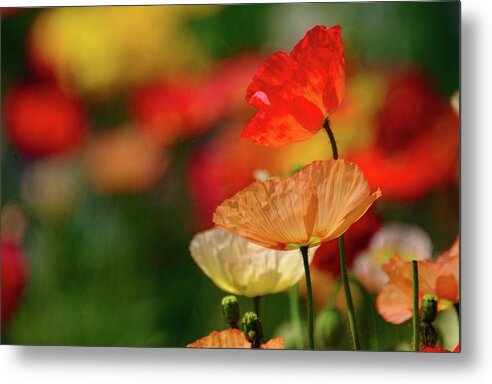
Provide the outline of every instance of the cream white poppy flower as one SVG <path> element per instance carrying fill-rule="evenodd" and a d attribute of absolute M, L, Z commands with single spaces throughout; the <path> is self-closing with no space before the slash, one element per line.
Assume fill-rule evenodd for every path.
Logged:
<path fill-rule="evenodd" d="M 262 247 L 250 242 L 239 236 L 218 227 L 196 234 L 190 245 L 191 255 L 200 268 L 220 289 L 233 294 L 253 297 L 285 291 L 300 280 L 304 274 L 303 262 L 299 250 L 287 251 L 278 251 Z M 317 247 L 312 247 L 309 251 L 309 261 L 311 262 Z"/>
<path fill-rule="evenodd" d="M 352 267 L 354 274 L 365 287 L 371 292 L 377 293 L 388 281 L 388 276 L 381 266 L 395 254 L 399 255 L 401 259 L 406 261 L 417 260 L 429 260 L 432 255 L 432 243 L 428 234 L 422 229 L 416 225 L 394 222 L 386 225 L 377 232 L 373 237 L 369 245 L 367 250 L 357 256 Z"/>

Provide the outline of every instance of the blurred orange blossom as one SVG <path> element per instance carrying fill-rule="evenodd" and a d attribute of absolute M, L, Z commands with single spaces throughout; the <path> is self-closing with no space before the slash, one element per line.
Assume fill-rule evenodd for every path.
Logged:
<path fill-rule="evenodd" d="M 169 159 L 165 151 L 154 141 L 148 138 L 132 127 L 125 127 L 114 130 L 102 132 L 95 135 L 90 141 L 84 155 L 84 162 L 88 179 L 93 188 L 99 192 L 105 194 L 142 192 L 152 187 L 166 171 Z"/>
<path fill-rule="evenodd" d="M 424 294 L 434 294 L 438 300 L 438 311 L 447 309 L 459 300 L 459 239 L 457 239 L 450 249 L 443 253 L 434 261 L 425 260 L 418 262 L 419 292 L 419 307 L 421 304 Z M 400 256 L 396 255 L 383 265 L 383 269 L 387 273 L 389 280 L 379 293 L 376 304 L 379 314 L 387 321 L 394 324 L 399 324 L 411 318 L 413 305 L 412 296 L 412 263 L 403 261 Z"/>

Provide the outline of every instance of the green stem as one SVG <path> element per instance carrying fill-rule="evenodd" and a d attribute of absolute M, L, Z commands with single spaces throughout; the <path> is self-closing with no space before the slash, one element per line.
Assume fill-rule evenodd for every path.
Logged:
<path fill-rule="evenodd" d="M 313 314 L 313 304 L 310 271 L 308 255 L 308 247 L 303 245 L 300 249 L 302 256 L 304 265 L 307 293 L 307 307 L 308 312 L 307 316 L 308 326 L 308 345 L 309 349 L 314 349 L 314 337 Z"/>
<path fill-rule="evenodd" d="M 374 297 L 371 293 L 367 292 L 367 295 L 369 299 L 370 315 L 370 321 L 372 330 L 371 335 L 371 339 L 373 343 L 373 348 L 375 351 L 379 351 L 379 341 L 378 320 L 376 310 L 376 305 Z"/>
<path fill-rule="evenodd" d="M 296 334 L 298 335 L 298 339 L 299 343 L 295 343 L 298 348 L 304 348 L 305 343 L 304 338 L 304 333 L 302 328 L 302 324 L 299 309 L 299 300 L 298 289 L 297 285 L 293 285 L 290 289 L 289 296 L 290 308 L 290 312 L 291 322 Z"/>
<path fill-rule="evenodd" d="M 330 121 L 328 117 L 326 117 L 325 121 L 324 119 L 323 127 L 327 133 L 329 138 L 332 149 L 333 157 L 333 159 L 337 160 L 338 158 L 338 151 L 336 141 L 330 125 Z"/>
<path fill-rule="evenodd" d="M 418 262 L 415 260 L 413 260 L 412 263 L 413 299 L 413 351 L 419 351 L 419 310 L 418 306 L 419 302 L 419 296 L 418 267 Z"/>
<path fill-rule="evenodd" d="M 347 309 L 349 322 L 352 338 L 354 350 L 360 350 L 360 345 L 356 322 L 355 318 L 355 314 L 350 287 L 347 271 L 346 264 L 346 260 L 344 242 L 343 235 L 338 238 L 339 248 L 340 261 L 341 273 L 345 294 L 347 305 Z"/>
<path fill-rule="evenodd" d="M 260 317 L 260 302 L 261 296 L 255 296 L 257 297 L 253 297 L 253 311 L 258 315 L 256 316 Z"/>

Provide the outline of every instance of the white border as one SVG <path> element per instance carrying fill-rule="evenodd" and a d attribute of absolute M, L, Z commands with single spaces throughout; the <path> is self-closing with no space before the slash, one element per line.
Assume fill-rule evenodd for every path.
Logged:
<path fill-rule="evenodd" d="M 462 354 L 367 353 L 339 352 L 294 352 L 208 351 L 172 349 L 45 347 L 22 347 L 0 346 L 0 375 L 2 383 L 147 383 L 153 382 L 166 383 L 184 382 L 189 383 L 283 383 L 365 383 L 480 383 L 489 382 L 491 376 L 492 322 L 492 247 L 490 231 L 492 212 L 492 110 L 491 106 L 492 50 L 489 45 L 492 40 L 491 2 L 483 0 L 463 0 L 462 5 L 462 217 Z M 2 6 L 81 5 L 101 4 L 135 4 L 135 1 L 24 1 L 2 0 Z M 138 4 L 159 4 L 164 2 L 149 0 Z M 197 3 L 197 1 L 179 1 L 179 3 Z"/>

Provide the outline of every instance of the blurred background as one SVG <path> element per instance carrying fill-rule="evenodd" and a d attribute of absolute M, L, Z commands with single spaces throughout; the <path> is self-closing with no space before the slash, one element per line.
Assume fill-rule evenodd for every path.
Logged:
<path fill-rule="evenodd" d="M 384 198 L 346 234 L 347 254 L 353 275 L 356 305 L 362 329 L 378 329 L 378 339 L 367 333 L 363 347 L 378 350 L 404 349 L 411 336 L 411 324 L 393 325 L 384 322 L 374 310 L 374 298 L 382 284 L 374 278 L 395 247 L 410 258 L 431 258 L 450 247 L 457 235 L 459 224 L 459 2 L 417 3 L 377 3 L 287 4 L 263 5 L 90 7 L 18 9 L 1 9 L 1 85 L 2 99 L 1 186 L 2 344 L 181 347 L 215 330 L 226 329 L 219 302 L 224 294 L 195 265 L 187 248 L 195 233 L 213 226 L 211 218 L 217 204 L 252 182 L 259 171 L 281 176 L 312 160 L 332 157 L 324 132 L 305 142 L 282 148 L 261 147 L 238 137 L 254 110 L 244 99 L 246 88 L 265 58 L 277 50 L 290 51 L 309 29 L 318 24 L 342 26 L 347 70 L 346 96 L 332 121 L 342 157 L 359 163 L 372 187 L 381 187 Z M 335 241 L 318 250 L 313 267 L 316 310 L 321 312 L 335 292 L 336 306 L 343 312 L 343 294 L 337 295 L 338 259 Z M 266 337 L 283 336 L 292 348 L 288 294 L 264 296 L 261 307 Z M 440 326 L 454 329 L 449 345 L 456 345 L 457 313 L 445 314 Z M 343 349 L 349 345 L 348 332 L 340 332 L 341 340 L 330 340 L 326 348 Z M 252 308 L 251 299 L 239 298 L 243 312 Z M 411 246 L 403 249 L 408 233 L 412 233 Z"/>

